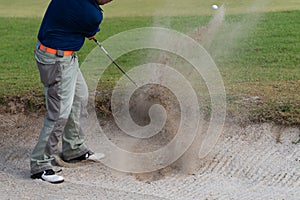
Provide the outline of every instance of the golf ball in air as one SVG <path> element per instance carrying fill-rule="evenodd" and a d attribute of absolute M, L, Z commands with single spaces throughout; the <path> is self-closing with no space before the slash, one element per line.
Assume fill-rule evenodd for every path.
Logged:
<path fill-rule="evenodd" d="M 215 10 L 219 9 L 218 8 L 218 6 L 216 5 L 212 5 L 212 9 Z"/>

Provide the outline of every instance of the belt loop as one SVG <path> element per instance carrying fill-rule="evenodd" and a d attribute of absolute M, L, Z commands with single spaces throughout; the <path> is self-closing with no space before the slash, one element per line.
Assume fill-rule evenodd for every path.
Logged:
<path fill-rule="evenodd" d="M 57 55 L 59 57 L 64 57 L 64 51 L 62 50 L 57 50 L 56 56 Z"/>
<path fill-rule="evenodd" d="M 46 46 L 42 45 L 42 43 L 38 42 L 39 46 L 38 44 L 38 49 L 44 52 L 46 52 Z"/>
<path fill-rule="evenodd" d="M 41 44 L 39 40 L 38 40 L 36 44 L 36 49 L 40 49 L 39 48 Z"/>

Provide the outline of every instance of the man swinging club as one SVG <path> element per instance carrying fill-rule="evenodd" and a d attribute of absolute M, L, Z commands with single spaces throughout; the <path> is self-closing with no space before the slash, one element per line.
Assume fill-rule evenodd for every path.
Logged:
<path fill-rule="evenodd" d="M 103 18 L 102 11 L 99 5 L 103 5 L 113 0 L 52 0 L 47 9 L 39 30 L 38 36 L 38 40 L 35 51 L 35 57 L 40 74 L 40 79 L 44 86 L 47 111 L 42 129 L 39 136 L 38 141 L 31 155 L 30 168 L 31 166 L 31 178 L 36 179 L 40 179 L 52 183 L 60 183 L 64 181 L 63 177 L 58 175 L 53 171 L 51 163 L 53 159 L 52 155 L 59 153 L 57 145 L 59 136 L 62 136 L 62 157 L 65 162 L 73 162 L 91 159 L 97 159 L 94 153 L 88 149 L 84 142 L 83 133 L 80 124 L 80 117 L 85 111 L 88 98 L 88 89 L 84 79 L 79 68 L 76 52 L 82 47 L 86 38 L 92 39 L 95 34 L 100 31 L 99 26 Z"/>

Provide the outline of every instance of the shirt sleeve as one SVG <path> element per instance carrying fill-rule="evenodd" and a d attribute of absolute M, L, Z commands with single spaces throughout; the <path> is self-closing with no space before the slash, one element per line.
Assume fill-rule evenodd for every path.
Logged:
<path fill-rule="evenodd" d="M 100 31 L 100 27 L 99 27 L 103 19 L 102 9 L 95 3 L 90 5 L 92 6 L 88 8 L 87 11 L 81 19 L 82 19 L 81 28 L 82 26 L 82 35 L 85 37 L 89 37 L 93 36 L 98 32 Z"/>

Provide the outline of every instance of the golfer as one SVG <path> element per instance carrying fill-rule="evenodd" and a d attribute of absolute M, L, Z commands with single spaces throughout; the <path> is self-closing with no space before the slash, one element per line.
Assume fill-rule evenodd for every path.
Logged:
<path fill-rule="evenodd" d="M 40 27 L 38 35 L 38 40 L 35 51 L 35 57 L 40 74 L 40 79 L 44 86 L 47 112 L 44 121 L 37 143 L 31 155 L 30 168 L 31 166 L 31 178 L 36 179 L 40 179 L 52 183 L 60 183 L 64 181 L 63 177 L 58 175 L 53 171 L 51 163 L 53 159 L 52 155 L 59 153 L 57 145 L 61 135 L 62 137 L 62 156 L 64 161 L 68 162 L 81 161 L 87 159 L 94 159 L 95 155 L 87 147 L 84 143 L 83 133 L 80 124 L 80 119 L 85 111 L 88 98 L 88 88 L 79 68 L 76 52 L 82 47 L 86 38 L 92 38 L 96 33 L 100 31 L 99 26 L 103 19 L 102 10 L 99 6 L 112 1 L 113 0 L 52 0 L 47 9 Z"/>

